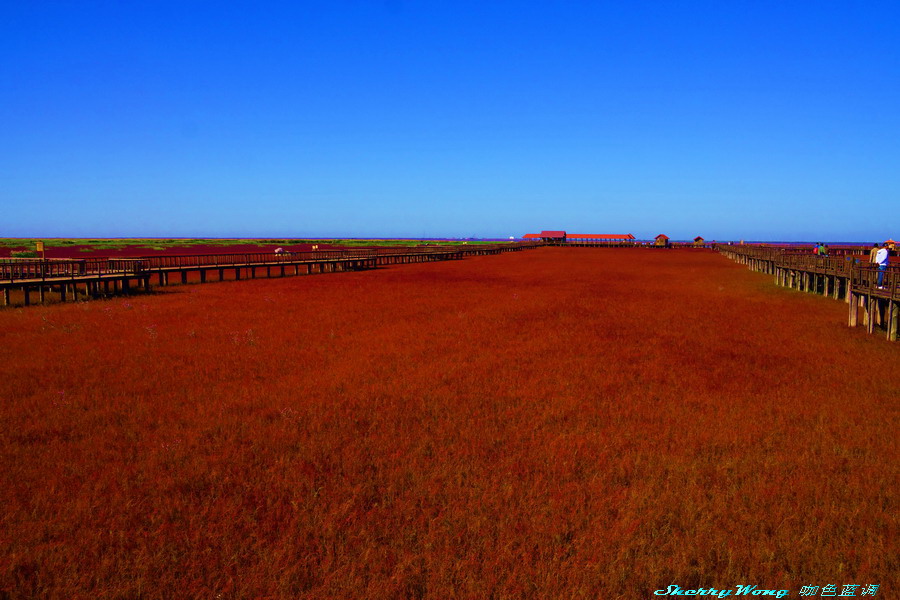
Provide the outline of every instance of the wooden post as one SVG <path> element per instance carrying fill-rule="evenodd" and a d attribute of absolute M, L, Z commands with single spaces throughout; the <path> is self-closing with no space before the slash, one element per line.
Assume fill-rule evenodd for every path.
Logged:
<path fill-rule="evenodd" d="M 67 292 L 66 288 L 67 288 L 66 284 L 61 284 L 59 289 L 60 301 L 62 303 L 66 302 L 66 292 Z"/>
<path fill-rule="evenodd" d="M 187 275 L 187 271 L 183 270 L 181 272 L 181 283 L 183 284 L 187 284 L 188 280 Z"/>
<path fill-rule="evenodd" d="M 43 304 L 45 303 L 45 286 L 43 285 L 39 285 L 38 287 L 39 291 L 39 295 L 40 303 Z"/>
<path fill-rule="evenodd" d="M 849 326 L 853 327 L 857 326 L 858 316 L 858 301 L 856 295 L 851 287 L 848 287 L 847 296 L 849 307 Z"/>
<path fill-rule="evenodd" d="M 219 274 L 219 281 L 223 281 L 224 279 L 224 268 L 220 268 L 219 270 L 218 268 Z"/>
<path fill-rule="evenodd" d="M 878 299 L 870 295 L 868 298 L 867 307 L 867 320 L 866 324 L 867 328 L 867 333 L 871 334 L 873 333 L 877 318 L 878 303 Z"/>
<path fill-rule="evenodd" d="M 900 329 L 900 302 L 894 300 L 890 300 L 889 303 L 887 323 L 887 339 L 890 341 L 897 341 L 898 337 L 898 329 Z"/>
<path fill-rule="evenodd" d="M 24 302 L 25 306 L 29 306 L 30 304 L 30 291 L 28 286 L 27 285 L 22 287 L 24 294 Z"/>
<path fill-rule="evenodd" d="M 10 290 L 8 287 L 4 287 L 3 290 L 3 305 L 5 306 L 9 306 L 10 304 Z"/>
<path fill-rule="evenodd" d="M 201 283 L 206 283 L 207 279 L 207 273 L 206 269 L 201 269 L 200 272 L 200 279 Z"/>
<path fill-rule="evenodd" d="M 235 272 L 235 280 L 239 280 L 241 279 L 241 275 L 240 273 L 241 267 L 236 266 L 234 270 Z"/>

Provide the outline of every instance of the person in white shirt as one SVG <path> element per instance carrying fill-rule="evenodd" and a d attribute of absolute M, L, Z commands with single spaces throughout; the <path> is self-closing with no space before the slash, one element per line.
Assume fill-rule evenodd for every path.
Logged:
<path fill-rule="evenodd" d="M 879 249 L 875 257 L 875 262 L 878 267 L 877 285 L 879 289 L 883 289 L 883 280 L 888 264 L 888 258 L 889 252 L 886 244 L 883 244 L 882 248 Z"/>

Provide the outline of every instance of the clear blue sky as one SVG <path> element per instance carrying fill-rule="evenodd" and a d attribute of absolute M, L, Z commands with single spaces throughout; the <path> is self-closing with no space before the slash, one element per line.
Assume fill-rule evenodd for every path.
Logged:
<path fill-rule="evenodd" d="M 301 2 L 122 2 L 5 0 L 0 3 L 0 236 L 402 236 L 497 237 L 555 228 L 580 233 L 632 233 L 642 239 L 663 232 L 675 238 L 875 241 L 900 233 L 900 1 L 729 1 L 689 2 L 329 0 Z"/>

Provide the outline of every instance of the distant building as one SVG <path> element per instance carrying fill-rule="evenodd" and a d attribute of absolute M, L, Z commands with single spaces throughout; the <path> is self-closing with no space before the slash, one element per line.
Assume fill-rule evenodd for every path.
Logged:
<path fill-rule="evenodd" d="M 693 241 L 695 246 L 702 246 L 706 243 L 705 242 L 704 238 L 700 236 L 696 236 Z"/>
<path fill-rule="evenodd" d="M 664 234 L 660 234 L 655 237 L 654 246 L 669 246 L 669 237 Z"/>
<path fill-rule="evenodd" d="M 559 243 L 566 241 L 566 231 L 549 231 L 545 230 L 540 233 L 540 237 L 544 242 Z"/>
<path fill-rule="evenodd" d="M 566 234 L 566 241 L 569 242 L 596 243 L 604 243 L 627 242 L 635 240 L 635 237 L 631 234 L 576 234 Z"/>
<path fill-rule="evenodd" d="M 636 239 L 634 235 L 630 234 L 570 234 L 564 231 L 555 231 L 545 230 L 540 233 L 529 233 L 522 236 L 522 240 L 540 240 L 551 243 L 613 243 L 632 242 Z"/>

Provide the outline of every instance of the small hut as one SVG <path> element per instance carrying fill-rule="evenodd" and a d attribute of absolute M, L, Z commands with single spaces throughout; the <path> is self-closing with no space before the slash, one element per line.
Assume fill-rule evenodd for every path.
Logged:
<path fill-rule="evenodd" d="M 703 246 L 705 245 L 705 241 L 703 237 L 699 236 L 698 236 L 694 238 L 693 243 L 694 246 Z"/>
<path fill-rule="evenodd" d="M 655 238 L 654 246 L 667 247 L 669 246 L 669 237 L 664 234 L 658 234 Z"/>

